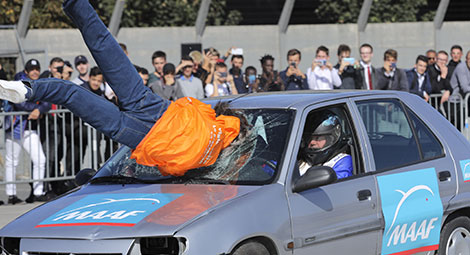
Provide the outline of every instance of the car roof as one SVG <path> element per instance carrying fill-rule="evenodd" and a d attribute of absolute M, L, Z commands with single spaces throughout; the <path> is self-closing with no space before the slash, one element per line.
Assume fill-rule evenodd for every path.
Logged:
<path fill-rule="evenodd" d="M 292 108 L 296 108 L 311 104 L 315 102 L 321 102 L 336 99 L 353 97 L 377 95 L 393 95 L 397 96 L 402 92 L 387 90 L 383 91 L 377 90 L 372 91 L 364 90 L 296 90 L 294 91 L 266 92 L 262 93 L 254 93 L 228 96 L 224 97 L 208 98 L 203 101 L 205 102 L 214 105 L 220 102 L 230 102 L 231 108 L 279 108 L 283 109 Z"/>

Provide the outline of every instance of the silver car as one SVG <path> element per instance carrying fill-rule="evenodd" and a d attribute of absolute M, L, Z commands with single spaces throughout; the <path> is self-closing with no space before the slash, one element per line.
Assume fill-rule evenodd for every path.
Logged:
<path fill-rule="evenodd" d="M 242 110 L 251 126 L 246 138 L 236 146 L 226 148 L 212 166 L 188 171 L 183 177 L 161 176 L 158 169 L 139 165 L 129 158 L 131 150 L 123 146 L 97 173 L 90 169 L 81 170 L 76 179 L 82 186 L 21 216 L 0 230 L 1 243 L 3 254 L 285 254 L 409 254 L 417 253 L 440 254 L 470 254 L 470 145 L 458 130 L 423 100 L 411 94 L 392 91 L 363 91 L 343 92 L 309 92 L 254 94 L 205 101 L 214 104 L 221 100 L 230 102 L 231 108 Z M 325 166 L 313 166 L 301 175 L 299 171 L 299 154 L 302 147 L 304 130 L 308 129 L 308 117 L 326 109 L 335 113 L 341 121 L 341 140 L 352 160 L 353 176 L 338 179 L 334 170 Z"/>

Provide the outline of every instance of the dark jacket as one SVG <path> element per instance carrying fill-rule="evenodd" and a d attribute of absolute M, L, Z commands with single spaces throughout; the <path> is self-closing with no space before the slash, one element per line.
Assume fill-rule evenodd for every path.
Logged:
<path fill-rule="evenodd" d="M 308 85 L 307 78 L 304 79 L 300 76 L 292 75 L 288 77 L 286 73 L 287 73 L 287 70 L 289 67 L 285 70 L 280 72 L 279 74 L 285 86 L 285 90 L 303 90 L 308 89 Z"/>
<path fill-rule="evenodd" d="M 431 85 L 432 91 L 431 93 L 440 93 L 444 90 L 449 90 L 452 94 L 452 88 L 450 84 L 450 78 L 449 74 L 444 78 L 440 77 L 441 75 L 441 71 L 437 69 L 435 64 L 428 67 L 427 72 L 428 73 Z"/>
<path fill-rule="evenodd" d="M 423 84 L 421 88 L 419 86 L 418 75 L 415 68 L 412 69 L 408 70 L 407 69 L 406 73 L 410 90 L 409 89 L 410 93 L 412 93 L 424 98 L 424 92 L 426 92 L 429 96 L 432 92 L 432 90 L 429 76 L 427 72 L 424 73 L 424 79 Z"/>
<path fill-rule="evenodd" d="M 382 66 L 381 68 L 376 69 L 377 77 L 377 89 L 386 90 L 388 90 L 409 91 L 409 87 L 408 82 L 405 71 L 402 69 L 396 68 L 394 75 L 390 77 L 385 75 L 385 70 Z"/>
<path fill-rule="evenodd" d="M 352 66 L 346 66 L 340 76 L 342 83 L 340 88 L 343 89 L 361 89 L 362 87 L 362 82 L 363 84 L 361 73 L 359 72 L 359 68 L 357 69 Z M 340 66 L 340 64 L 339 63 L 334 66 L 335 69 L 339 70 Z"/>
<path fill-rule="evenodd" d="M 454 71 L 457 66 L 461 61 L 457 62 L 456 62 L 451 59 L 447 66 L 448 66 L 448 73 L 447 78 L 450 80 L 452 77 L 452 75 Z"/>

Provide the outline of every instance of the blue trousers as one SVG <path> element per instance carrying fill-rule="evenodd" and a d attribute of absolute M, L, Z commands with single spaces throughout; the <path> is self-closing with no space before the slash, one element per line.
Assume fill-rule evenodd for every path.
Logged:
<path fill-rule="evenodd" d="M 162 98 L 146 87 L 136 70 L 87 0 L 71 0 L 64 2 L 63 7 L 65 12 L 74 22 L 80 31 L 87 46 L 107 81 L 114 91 L 119 100 L 119 107 L 103 98 L 96 95 L 82 87 L 71 82 L 57 79 L 41 79 L 32 83 L 32 94 L 28 99 L 32 101 L 44 101 L 64 106 L 88 123 L 112 139 L 131 148 L 136 148 L 140 142 L 169 106 L 170 102 Z"/>

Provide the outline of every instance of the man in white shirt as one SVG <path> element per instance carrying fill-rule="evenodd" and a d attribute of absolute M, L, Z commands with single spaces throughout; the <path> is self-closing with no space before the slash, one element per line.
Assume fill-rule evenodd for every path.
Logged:
<path fill-rule="evenodd" d="M 333 65 L 329 61 L 329 50 L 324 46 L 319 46 L 316 51 L 316 58 L 312 61 L 312 65 L 307 71 L 307 77 L 308 81 L 309 89 L 314 90 L 330 90 L 334 88 L 334 87 L 338 88 L 341 86 L 342 82 L 337 70 L 333 68 Z"/>
<path fill-rule="evenodd" d="M 237 90 L 234 83 L 232 75 L 228 74 L 227 70 L 227 66 L 222 62 L 215 63 L 214 82 L 206 85 L 205 88 L 205 93 L 206 97 L 214 97 L 221 96 L 234 95 L 238 94 Z"/>
<path fill-rule="evenodd" d="M 360 47 L 359 51 L 361 60 L 360 62 L 361 68 L 360 68 L 362 79 L 362 89 L 369 90 L 375 89 L 376 83 L 376 73 L 375 69 L 372 65 L 371 62 L 373 55 L 373 48 L 370 44 L 366 43 L 365 43 L 360 46 Z"/>

